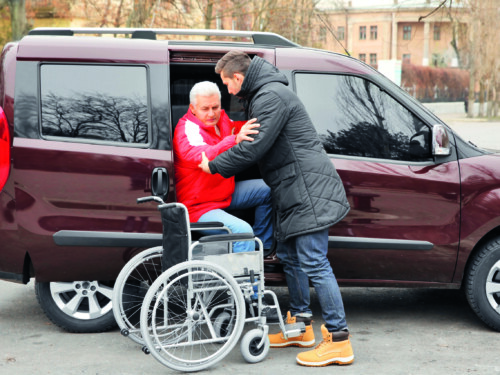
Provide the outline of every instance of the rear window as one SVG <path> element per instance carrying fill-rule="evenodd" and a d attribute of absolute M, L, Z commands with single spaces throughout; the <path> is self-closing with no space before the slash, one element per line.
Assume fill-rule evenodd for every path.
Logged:
<path fill-rule="evenodd" d="M 150 143 L 150 115 L 148 109 L 148 72 L 146 66 L 89 65 L 79 64 L 41 64 L 40 69 L 41 129 L 43 137 L 82 142 L 136 145 L 140 147 Z"/>

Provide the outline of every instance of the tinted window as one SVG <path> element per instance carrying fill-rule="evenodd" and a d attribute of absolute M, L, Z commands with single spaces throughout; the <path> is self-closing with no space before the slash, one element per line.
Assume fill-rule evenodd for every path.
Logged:
<path fill-rule="evenodd" d="M 41 105 L 42 109 L 41 113 L 42 135 L 47 136 L 68 137 L 74 139 L 139 144 L 148 144 L 148 122 L 149 124 L 147 85 L 147 71 L 145 67 L 135 66 L 78 65 L 53 64 L 44 64 L 40 68 Z"/>
<path fill-rule="evenodd" d="M 430 156 L 430 132 L 427 126 L 398 102 L 374 84 L 362 78 L 351 76 L 320 74 L 309 74 L 301 73 L 295 75 L 297 92 L 307 109 L 328 153 L 346 155 L 398 160 L 417 161 L 428 160 Z"/>

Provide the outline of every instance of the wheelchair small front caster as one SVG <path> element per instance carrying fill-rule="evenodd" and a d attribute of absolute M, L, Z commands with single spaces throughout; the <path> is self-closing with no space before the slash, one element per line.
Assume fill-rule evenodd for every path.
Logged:
<path fill-rule="evenodd" d="M 263 345 L 259 348 L 258 345 L 261 342 L 264 331 L 257 328 L 249 331 L 245 334 L 241 341 L 240 348 L 242 354 L 245 360 L 249 363 L 256 363 L 262 361 L 267 355 L 269 351 L 270 347 L 269 337 L 265 338 Z"/>
<path fill-rule="evenodd" d="M 125 336 L 123 337 L 128 337 L 130 333 L 129 330 L 124 328 L 125 329 L 123 329 L 120 331 L 121 335 Z"/>
<path fill-rule="evenodd" d="M 150 353 L 150 349 L 149 351 L 148 347 L 144 346 L 142 348 L 143 353 L 147 355 L 151 354 Z"/>

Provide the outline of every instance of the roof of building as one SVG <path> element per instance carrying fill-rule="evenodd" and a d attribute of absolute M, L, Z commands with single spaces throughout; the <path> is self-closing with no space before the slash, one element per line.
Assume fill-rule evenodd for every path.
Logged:
<path fill-rule="evenodd" d="M 390 9 L 395 10 L 413 8 L 437 8 L 442 2 L 442 0 L 319 0 L 316 6 L 317 9 L 322 10 L 333 10 L 350 9 L 355 10 L 364 9 L 368 10 L 381 9 L 386 10 Z M 460 4 L 454 4 L 454 6 L 460 6 Z"/>

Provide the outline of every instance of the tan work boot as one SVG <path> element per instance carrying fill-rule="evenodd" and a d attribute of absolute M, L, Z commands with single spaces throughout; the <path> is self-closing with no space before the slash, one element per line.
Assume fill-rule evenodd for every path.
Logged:
<path fill-rule="evenodd" d="M 318 367 L 333 364 L 345 365 L 353 363 L 354 359 L 354 355 L 350 341 L 348 331 L 333 332 L 329 332 L 323 324 L 321 328 L 323 340 L 315 349 L 298 354 L 296 360 L 299 365 Z"/>
<path fill-rule="evenodd" d="M 288 310 L 287 314 L 287 318 L 285 324 L 293 324 L 299 322 L 304 322 L 306 325 L 305 332 L 298 336 L 285 339 L 282 332 L 268 335 L 270 342 L 270 346 L 277 348 L 293 346 L 304 347 L 311 347 L 315 345 L 315 340 L 314 333 L 312 327 L 312 320 L 309 318 L 295 317 L 297 316 L 292 317 L 290 312 Z"/>

